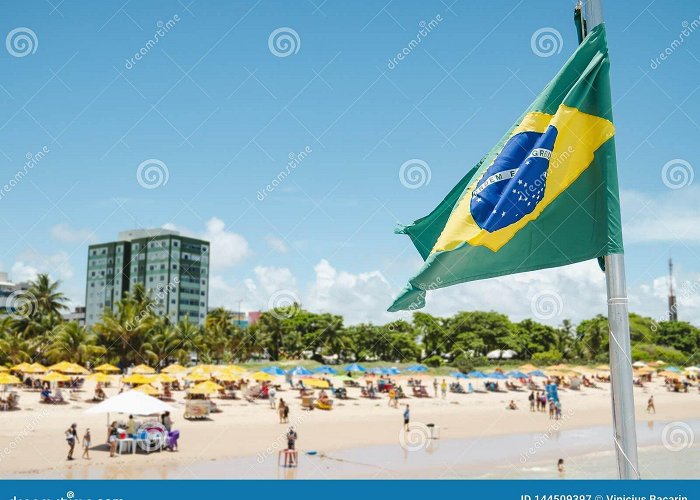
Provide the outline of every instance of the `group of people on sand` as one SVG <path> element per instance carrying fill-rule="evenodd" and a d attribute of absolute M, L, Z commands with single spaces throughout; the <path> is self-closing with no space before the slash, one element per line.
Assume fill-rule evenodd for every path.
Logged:
<path fill-rule="evenodd" d="M 74 460 L 73 456 L 76 444 L 80 444 L 80 440 L 78 436 L 77 423 L 72 423 L 70 427 L 65 432 L 65 436 L 69 450 L 68 451 L 67 460 Z M 90 429 L 87 428 L 82 440 L 83 451 L 82 458 L 86 459 L 90 459 L 89 453 L 89 449 L 91 445 L 91 438 Z"/>
<path fill-rule="evenodd" d="M 545 412 L 547 407 L 547 399 L 546 394 L 542 391 L 531 391 L 531 392 L 528 398 L 530 405 L 530 411 L 533 412 L 537 411 L 540 412 Z"/>
<path fill-rule="evenodd" d="M 136 438 L 139 426 L 133 415 L 129 415 L 125 428 L 121 429 L 117 421 L 113 421 L 108 427 L 106 440 L 109 446 L 110 457 L 116 457 L 117 444 L 120 437 L 120 433 L 124 433 L 128 437 L 134 439 Z M 67 460 L 74 460 L 73 456 L 76 444 L 80 443 L 80 439 L 78 438 L 77 423 L 72 423 L 70 427 L 65 432 L 65 436 L 69 450 L 68 451 Z M 91 435 L 90 430 L 88 427 L 82 439 L 83 453 L 81 458 L 90 459 L 89 452 L 91 444 Z M 172 428 L 173 422 L 170 416 L 170 412 L 167 411 L 160 415 L 160 422 L 169 433 Z"/>

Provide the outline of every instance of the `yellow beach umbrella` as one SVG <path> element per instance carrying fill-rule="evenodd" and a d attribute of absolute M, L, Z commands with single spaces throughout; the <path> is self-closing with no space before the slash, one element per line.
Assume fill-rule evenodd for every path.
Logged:
<path fill-rule="evenodd" d="M 172 374 L 176 374 L 183 373 L 187 371 L 187 368 L 179 364 L 175 363 L 165 367 L 162 371 L 161 369 L 161 373 Z"/>
<path fill-rule="evenodd" d="M 609 365 L 598 365 L 600 366 L 596 366 L 595 369 L 601 371 L 610 371 L 610 369 Z"/>
<path fill-rule="evenodd" d="M 52 372 L 48 374 L 41 377 L 40 376 L 41 380 L 48 382 L 65 382 L 70 381 L 70 377 L 67 376 L 58 372 Z"/>
<path fill-rule="evenodd" d="M 20 363 L 12 367 L 11 368 L 12 371 L 23 371 L 32 365 L 28 364 L 30 363 L 24 362 L 22 363 Z"/>
<path fill-rule="evenodd" d="M 111 377 L 108 375 L 104 373 L 94 373 L 96 374 L 89 375 L 86 379 L 90 381 L 98 382 L 102 383 L 109 382 L 111 381 Z"/>
<path fill-rule="evenodd" d="M 75 363 L 70 363 L 66 368 L 59 370 L 55 370 L 66 374 L 85 375 L 91 373 L 86 369 L 80 365 Z"/>
<path fill-rule="evenodd" d="M 269 381 L 273 380 L 273 376 L 267 373 L 260 371 L 258 371 L 251 375 L 252 378 L 257 381 Z"/>
<path fill-rule="evenodd" d="M 192 372 L 184 377 L 185 380 L 193 382 L 201 382 L 209 380 L 212 377 L 208 374 L 207 374 L 200 372 Z"/>
<path fill-rule="evenodd" d="M 157 375 L 153 378 L 152 382 L 163 383 L 171 383 L 176 381 L 177 379 L 175 376 L 167 373 L 162 373 Z"/>
<path fill-rule="evenodd" d="M 155 369 L 149 366 L 144 364 L 140 364 L 132 369 L 131 373 L 138 374 L 153 374 L 155 373 Z"/>
<path fill-rule="evenodd" d="M 120 372 L 121 370 L 117 367 L 111 364 L 106 363 L 98 366 L 94 368 L 94 371 L 99 372 Z"/>
<path fill-rule="evenodd" d="M 230 365 L 226 365 L 221 369 L 223 370 L 235 373 L 243 373 L 247 370 L 237 365 L 232 365 L 234 364 Z"/>
<path fill-rule="evenodd" d="M 0 372 L 8 372 L 9 370 L 10 369 L 4 366 L 0 365 Z"/>
<path fill-rule="evenodd" d="M 22 370 L 20 370 L 24 373 L 45 373 L 48 369 L 43 365 L 39 363 L 33 363 Z"/>
<path fill-rule="evenodd" d="M 149 384 L 143 384 L 134 388 L 134 390 L 136 390 L 152 396 L 158 396 L 160 393 L 158 389 Z"/>
<path fill-rule="evenodd" d="M 152 381 L 153 377 L 140 374 L 132 374 L 122 378 L 122 382 L 127 383 L 134 385 L 148 384 Z"/>
<path fill-rule="evenodd" d="M 55 371 L 64 371 L 62 370 L 71 367 L 71 363 L 67 361 L 62 361 L 58 363 L 56 363 L 48 367 L 48 370 Z"/>
<path fill-rule="evenodd" d="M 320 388 L 325 389 L 330 387 L 330 384 L 325 380 L 318 379 L 312 378 L 304 378 L 306 379 L 302 379 L 304 384 L 305 385 L 311 387 Z"/>
<path fill-rule="evenodd" d="M 21 380 L 17 377 L 14 376 L 7 373 L 0 373 L 0 385 L 9 385 L 20 384 Z"/>
<path fill-rule="evenodd" d="M 224 382 L 234 382 L 240 379 L 242 375 L 238 374 L 224 371 L 222 371 L 212 375 L 216 380 Z"/>
<path fill-rule="evenodd" d="M 188 392 L 192 394 L 211 394 L 216 393 L 223 389 L 224 387 L 211 381 L 206 381 L 201 383 L 200 383 L 193 387 Z"/>

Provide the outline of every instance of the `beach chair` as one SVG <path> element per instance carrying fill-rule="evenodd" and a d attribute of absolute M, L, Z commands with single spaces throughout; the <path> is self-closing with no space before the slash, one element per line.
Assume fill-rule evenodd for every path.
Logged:
<path fill-rule="evenodd" d="M 178 450 L 178 440 L 181 433 L 177 430 L 173 430 L 168 433 L 166 444 L 166 448 L 171 451 L 175 451 Z"/>
<path fill-rule="evenodd" d="M 324 400 L 318 399 L 315 404 L 316 408 L 327 411 L 332 410 L 333 406 L 333 401 L 329 399 Z"/>
<path fill-rule="evenodd" d="M 430 398 L 430 396 L 425 386 L 417 386 L 419 387 L 414 386 L 412 389 L 413 395 L 414 397 L 425 398 Z"/>

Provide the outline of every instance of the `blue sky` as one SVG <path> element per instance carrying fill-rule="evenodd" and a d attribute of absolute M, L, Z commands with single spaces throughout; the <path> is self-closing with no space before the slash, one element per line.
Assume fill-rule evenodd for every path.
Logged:
<path fill-rule="evenodd" d="M 0 25 L 6 43 L 0 52 L 0 186 L 15 176 L 29 153 L 50 152 L 0 199 L 0 267 L 18 280 L 43 270 L 62 280 L 74 304 L 83 303 L 87 244 L 114 239 L 118 231 L 134 227 L 175 227 L 213 240 L 212 304 L 264 310 L 281 291 L 313 309 L 345 313 L 351 321 L 387 321 L 397 316 L 383 312 L 421 262 L 407 238 L 391 234 L 396 222 L 408 223 L 430 211 L 469 168 L 494 144 L 576 48 L 571 2 L 333 1 L 314 0 L 282 1 L 70 2 L 43 0 L 6 5 Z M 622 5 L 608 0 L 605 13 L 612 64 L 612 81 L 631 308 L 657 316 L 663 313 L 666 261 L 671 254 L 676 262 L 678 286 L 698 279 L 700 223 L 697 182 L 693 183 L 700 112 L 700 29 L 694 30 L 700 11 L 692 2 L 672 1 Z M 552 323 L 605 311 L 603 281 L 592 263 L 562 269 L 459 286 L 436 293 L 430 311 L 448 315 L 459 309 L 485 308 L 506 312 L 517 318 L 532 315 L 534 296 L 555 292 L 558 314 L 542 319 Z M 400 166 L 417 158 L 430 169 L 430 182 L 409 190 L 399 178 Z M 139 165 L 154 158 L 166 166 L 167 182 L 148 190 L 136 179 Z M 270 47 L 270 34 L 281 28 L 295 36 L 291 52 L 279 58 Z M 417 35 L 421 22 L 436 21 L 428 35 L 401 62 L 389 63 Z M 306 157 L 262 201 L 258 194 L 303 150 Z M 700 321 L 700 301 L 694 293 L 682 298 L 681 318 Z M 27 54 L 11 45 L 10 32 L 27 27 L 34 36 Z M 540 30 L 554 35 L 554 47 L 533 49 L 533 35 Z M 159 24 L 170 21 L 168 32 L 151 45 Z M 664 180 L 662 175 L 665 170 L 687 175 Z M 690 33 L 674 46 L 686 22 Z M 665 60 L 652 63 L 663 51 L 671 52 Z M 128 61 L 144 47 L 141 60 Z"/>

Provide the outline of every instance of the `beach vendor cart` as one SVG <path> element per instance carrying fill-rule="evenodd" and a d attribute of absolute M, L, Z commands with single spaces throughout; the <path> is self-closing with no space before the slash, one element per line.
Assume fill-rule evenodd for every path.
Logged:
<path fill-rule="evenodd" d="M 185 409 L 184 418 L 189 419 L 199 419 L 208 418 L 211 412 L 211 408 L 210 401 L 206 399 L 189 399 L 185 401 Z"/>

